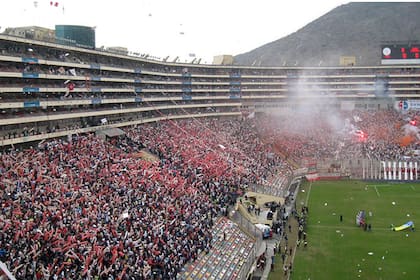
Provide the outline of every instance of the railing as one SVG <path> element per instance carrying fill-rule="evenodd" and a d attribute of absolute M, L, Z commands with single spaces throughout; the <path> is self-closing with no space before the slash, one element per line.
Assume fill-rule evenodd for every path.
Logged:
<path fill-rule="evenodd" d="M 22 143 L 34 141 L 40 141 L 45 139 L 56 138 L 66 136 L 73 134 L 77 134 L 93 132 L 104 129 L 118 127 L 122 127 L 134 125 L 138 125 L 151 122 L 155 122 L 163 120 L 174 119 L 172 120 L 179 119 L 195 118 L 210 117 L 236 117 L 242 114 L 239 112 L 221 112 L 219 113 L 193 114 L 185 115 L 169 115 L 160 117 L 144 118 L 140 118 L 135 120 L 119 122 L 112 124 L 82 128 L 63 130 L 57 132 L 40 134 L 38 135 L 25 136 L 8 139 L 0 139 L 0 146 L 12 145 Z"/>

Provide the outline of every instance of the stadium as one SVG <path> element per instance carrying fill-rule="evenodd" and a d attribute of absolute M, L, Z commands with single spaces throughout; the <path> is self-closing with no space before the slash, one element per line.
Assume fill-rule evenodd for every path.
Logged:
<path fill-rule="evenodd" d="M 320 225 L 312 225 L 317 218 L 334 214 L 334 222 L 325 228 L 336 229 L 339 214 L 349 221 L 343 230 L 363 232 L 354 222 L 361 209 L 349 205 L 347 211 L 325 193 L 316 192 L 336 187 L 327 184 L 348 185 L 347 189 L 364 191 L 364 195 L 350 194 L 368 211 L 373 207 L 366 194 L 374 195 L 372 200 L 386 197 L 389 187 L 408 184 L 407 191 L 416 191 L 419 178 L 420 66 L 417 47 L 409 43 L 385 44 L 378 50 L 378 66 L 347 65 L 323 67 L 276 67 L 182 63 L 155 60 L 122 51 L 95 49 L 93 29 L 79 26 L 60 26 L 60 32 L 76 34 L 72 39 L 60 40 L 0 34 L 0 198 L 2 206 L 0 217 L 0 243 L 1 279 L 262 279 L 270 274 L 283 279 L 310 279 L 311 271 L 298 272 L 299 262 L 304 263 L 305 257 L 296 260 L 297 267 L 292 267 L 293 257 L 299 258 L 307 244 L 310 251 Z M 402 196 L 411 207 L 400 211 L 411 211 L 405 222 L 397 216 L 382 220 L 372 218 L 392 204 L 376 207 L 373 216 L 366 214 L 367 224 L 373 221 L 373 230 L 386 232 L 383 238 L 409 231 L 414 233 L 416 202 Z M 407 279 L 419 269 L 407 267 L 404 271 Z M 320 208 L 313 201 L 308 204 L 309 192 L 319 199 Z M 363 276 L 361 268 L 350 279 Z M 392 222 L 394 231 L 384 229 Z M 366 279 L 379 276 L 369 273 Z M 326 187 L 315 187 L 325 181 Z M 90 39 L 78 44 L 78 39 Z"/>

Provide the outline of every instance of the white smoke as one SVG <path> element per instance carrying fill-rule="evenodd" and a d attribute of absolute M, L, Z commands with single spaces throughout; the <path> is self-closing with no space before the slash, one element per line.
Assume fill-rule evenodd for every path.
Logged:
<path fill-rule="evenodd" d="M 414 136 L 418 139 L 420 139 L 420 129 L 416 126 L 413 125 L 409 123 L 406 124 L 402 126 L 402 130 L 404 134 L 405 135 L 409 135 Z"/>

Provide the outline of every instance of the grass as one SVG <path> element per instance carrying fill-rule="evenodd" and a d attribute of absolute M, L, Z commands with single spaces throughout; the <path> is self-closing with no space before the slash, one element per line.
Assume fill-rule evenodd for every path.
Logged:
<path fill-rule="evenodd" d="M 399 226 L 411 220 L 420 223 L 419 216 L 420 212 L 420 184 L 406 183 L 379 183 L 355 181 L 320 181 L 311 184 L 307 183 L 303 185 L 299 193 L 297 205 L 299 211 L 302 204 L 308 202 L 309 213 L 307 229 L 308 248 L 301 247 L 297 249 L 294 261 L 294 268 L 290 279 L 302 279 L 306 280 L 331 279 L 419 279 L 420 271 L 420 232 L 408 230 L 397 232 L 391 230 L 390 225 Z M 359 210 L 365 210 L 367 214 L 367 223 L 372 224 L 372 231 L 368 232 L 356 226 L 355 217 Z M 343 222 L 338 218 L 343 214 Z"/>

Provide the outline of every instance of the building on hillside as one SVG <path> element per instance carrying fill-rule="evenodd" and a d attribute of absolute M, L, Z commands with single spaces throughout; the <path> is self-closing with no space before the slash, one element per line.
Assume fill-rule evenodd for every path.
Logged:
<path fill-rule="evenodd" d="M 232 55 L 221 55 L 217 56 L 214 56 L 213 60 L 213 64 L 218 65 L 233 65 L 234 59 Z"/>
<path fill-rule="evenodd" d="M 55 31 L 52 29 L 36 26 L 26 26 L 24 27 L 12 27 L 6 28 L 3 34 L 29 39 L 41 41 L 51 42 L 55 42 Z"/>

